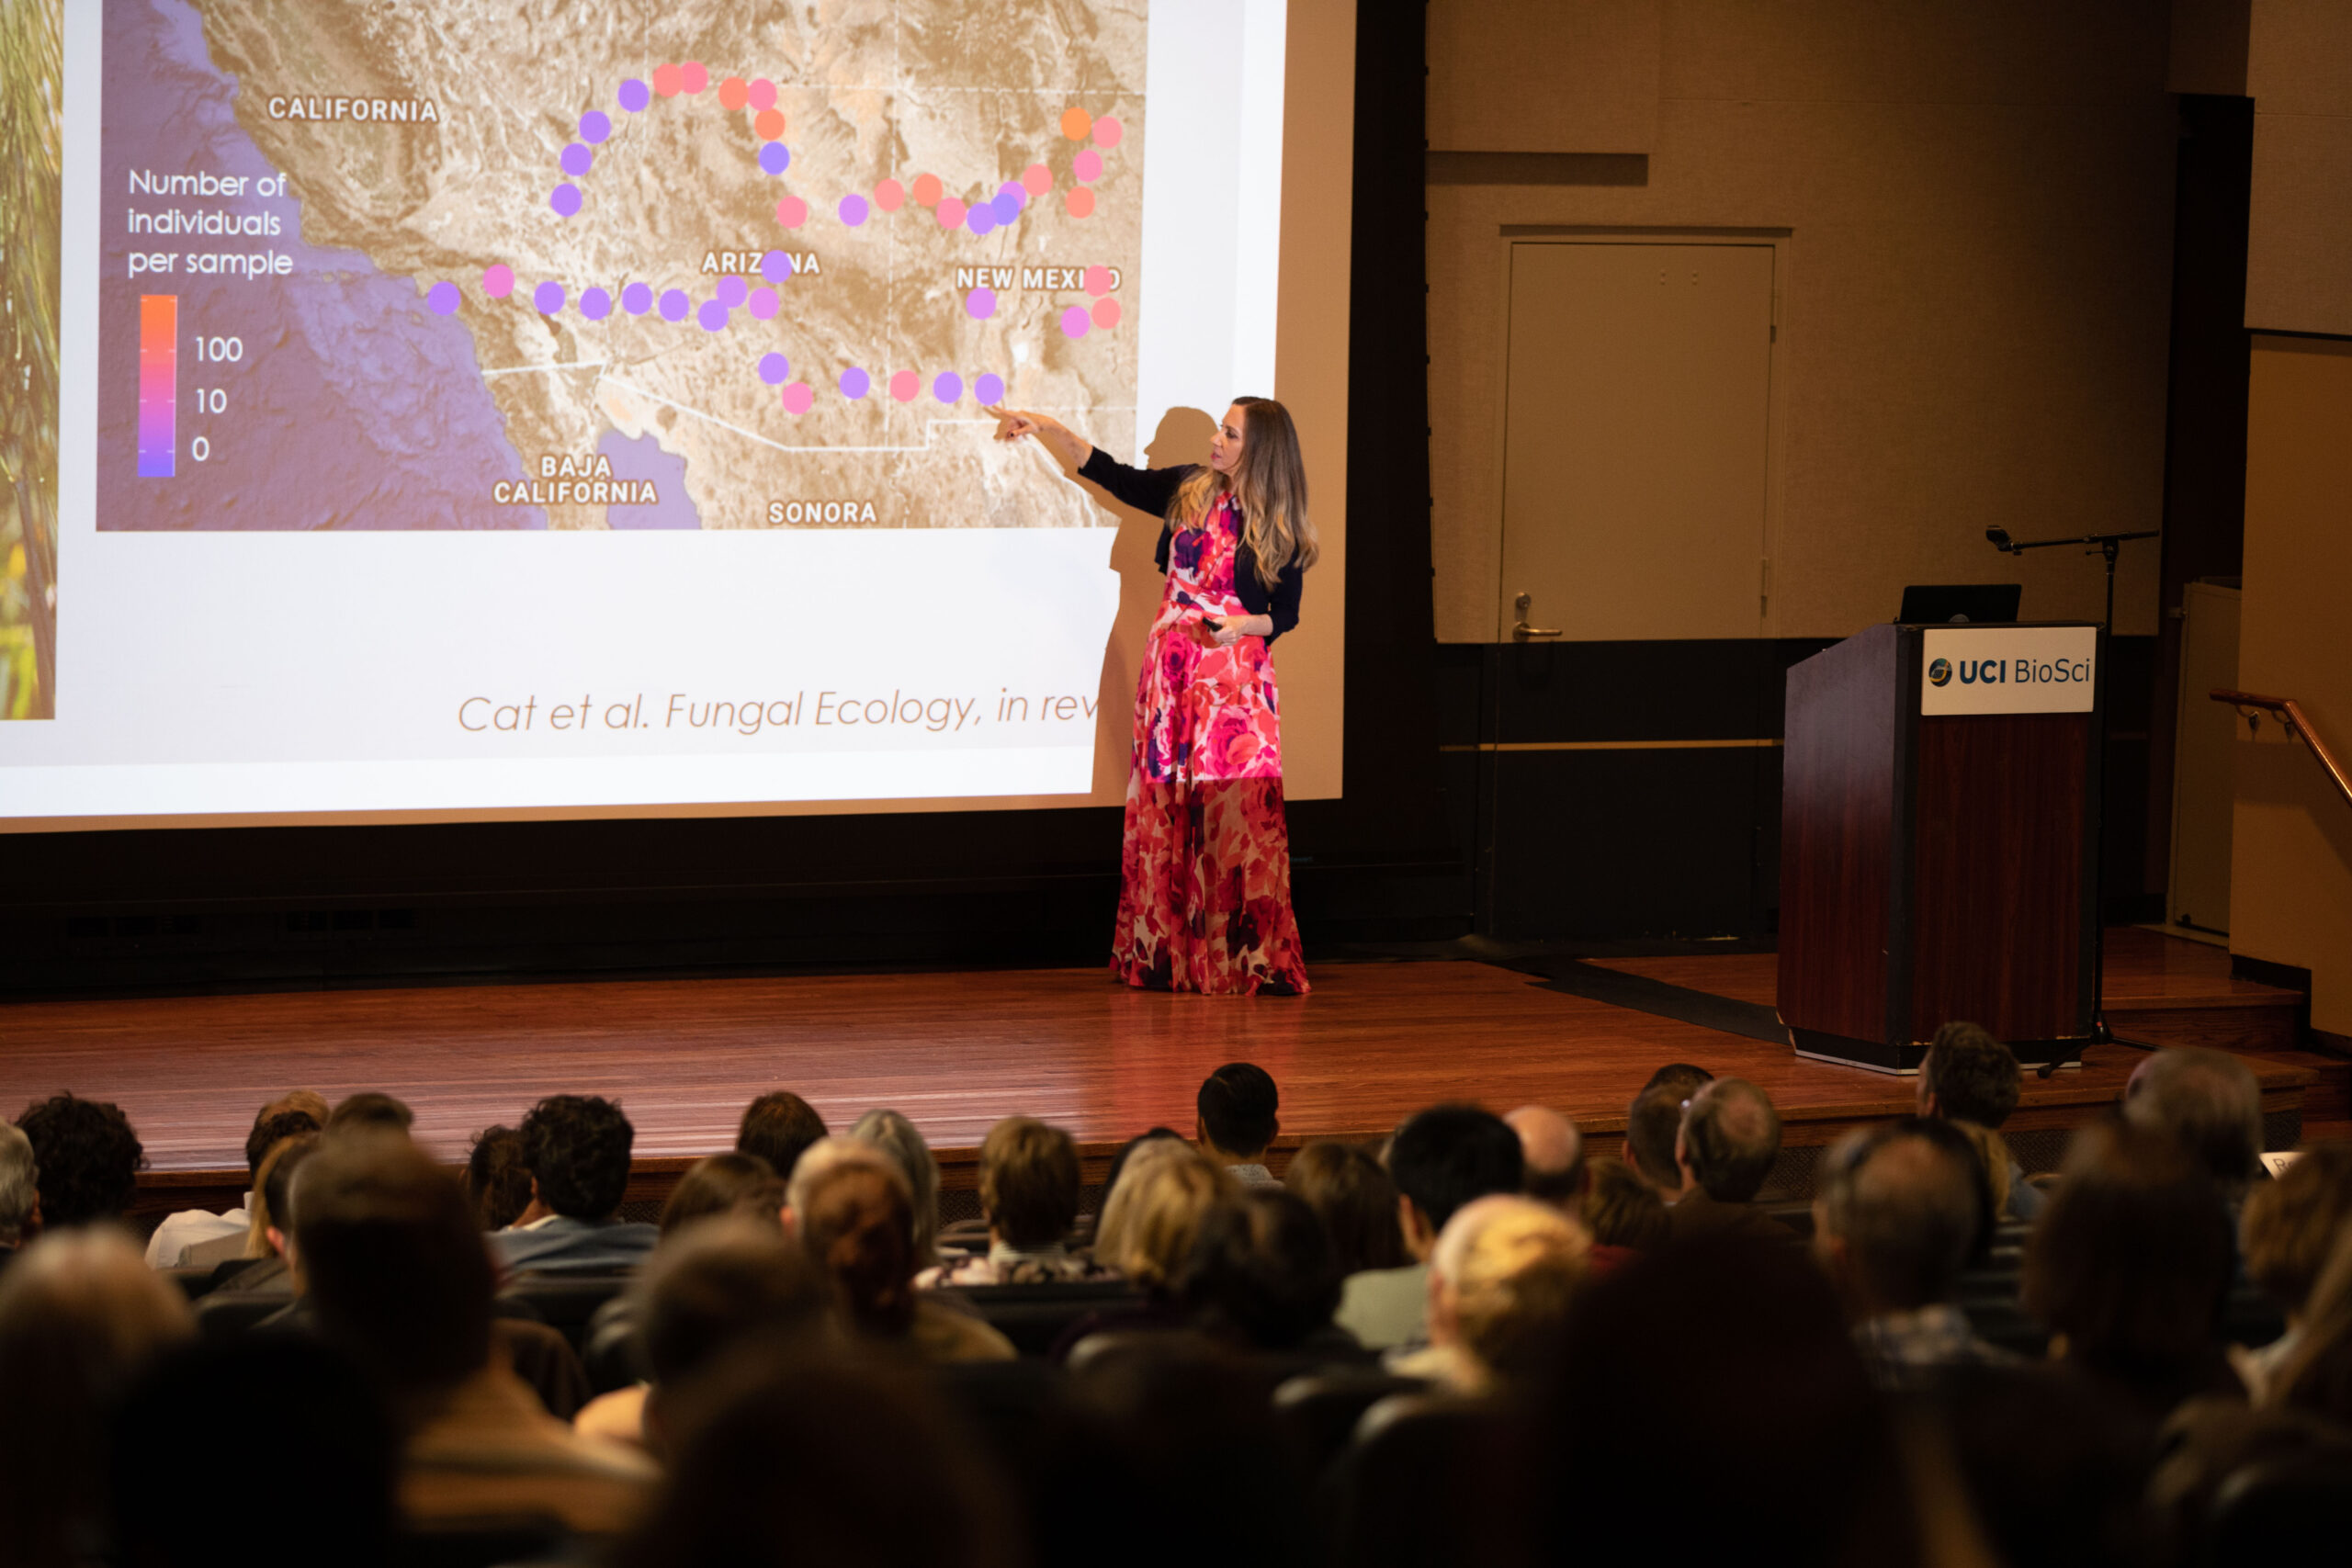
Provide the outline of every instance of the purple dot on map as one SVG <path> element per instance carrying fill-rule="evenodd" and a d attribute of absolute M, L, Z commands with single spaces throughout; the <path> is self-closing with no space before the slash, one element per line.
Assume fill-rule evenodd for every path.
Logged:
<path fill-rule="evenodd" d="M 560 166 L 567 175 L 576 177 L 585 176 L 593 167 L 594 154 L 587 145 L 576 141 L 566 145 L 560 157 Z"/>
<path fill-rule="evenodd" d="M 454 283 L 444 280 L 434 284 L 426 293 L 426 301 L 430 309 L 437 314 L 446 316 L 454 312 L 460 302 L 460 292 Z"/>
<path fill-rule="evenodd" d="M 721 277 L 716 292 L 716 301 L 729 310 L 744 304 L 748 294 L 747 285 L 741 277 L 734 276 Z"/>
<path fill-rule="evenodd" d="M 1008 227 L 1017 220 L 1022 210 L 1022 203 L 1019 195 L 1001 191 L 988 206 L 994 215 L 997 227 Z"/>
<path fill-rule="evenodd" d="M 652 290 L 644 282 L 633 282 L 624 288 L 621 297 L 622 308 L 633 316 L 641 316 L 651 307 L 653 300 Z"/>
<path fill-rule="evenodd" d="M 760 275 L 770 283 L 781 284 L 792 275 L 793 267 L 790 255 L 779 250 L 771 250 L 763 255 L 759 267 Z"/>
<path fill-rule="evenodd" d="M 751 291 L 748 303 L 751 314 L 757 320 L 764 321 L 773 319 L 777 313 L 779 307 L 779 297 L 774 289 L 764 287 Z"/>
<path fill-rule="evenodd" d="M 974 393 L 978 401 L 985 406 L 990 406 L 1000 403 L 1005 395 L 1005 387 L 1001 378 L 992 373 L 981 375 L 974 383 Z"/>
<path fill-rule="evenodd" d="M 603 288 L 591 288 L 582 294 L 580 300 L 581 312 L 590 321 L 602 321 L 610 314 L 613 303 L 610 295 Z"/>
<path fill-rule="evenodd" d="M 788 359 L 782 353 L 771 352 L 763 356 L 758 364 L 758 372 L 763 381 L 771 386 L 779 385 L 788 377 L 790 368 Z"/>
<path fill-rule="evenodd" d="M 512 268 L 503 264 L 494 264 L 484 271 L 482 280 L 484 293 L 492 299 L 503 299 L 511 293 L 514 281 Z"/>
<path fill-rule="evenodd" d="M 842 197 L 839 206 L 839 216 L 844 224 L 854 227 L 861 225 L 866 220 L 869 209 L 866 198 L 861 195 L 852 194 Z"/>
<path fill-rule="evenodd" d="M 952 404 L 961 397 L 963 389 L 962 379 L 955 371 L 943 372 L 935 378 L 933 388 L 934 397 L 943 404 Z"/>
<path fill-rule="evenodd" d="M 602 144 L 611 133 L 611 123 L 608 117 L 600 111 L 591 110 L 582 116 L 579 123 L 580 135 L 583 141 L 592 144 Z"/>
<path fill-rule="evenodd" d="M 688 313 L 690 303 L 685 292 L 674 288 L 664 292 L 660 301 L 660 311 L 664 319 L 673 322 L 683 321 Z"/>
<path fill-rule="evenodd" d="M 643 111 L 650 102 L 650 95 L 647 83 L 631 77 L 622 83 L 617 93 L 617 101 L 624 110 L 632 114 Z"/>
<path fill-rule="evenodd" d="M 721 330 L 728 324 L 729 311 L 727 307 L 715 299 L 702 303 L 697 312 L 697 321 L 706 331 L 714 333 Z"/>
<path fill-rule="evenodd" d="M 971 290 L 967 298 L 966 306 L 968 314 L 976 320 L 988 320 L 996 310 L 997 299 L 993 289 L 982 285 Z"/>
<path fill-rule="evenodd" d="M 1091 321 L 1087 309 L 1081 306 L 1072 305 L 1062 313 L 1060 320 L 1061 328 L 1067 336 L 1076 339 L 1084 337 L 1091 327 Z"/>
<path fill-rule="evenodd" d="M 978 236 L 984 236 L 993 231 L 997 225 L 995 211 L 991 205 L 984 203 L 972 207 L 967 217 L 967 224 L 972 233 Z"/>
<path fill-rule="evenodd" d="M 770 141 L 762 147 L 758 156 L 758 163 L 763 171 L 771 175 L 781 175 L 788 168 L 791 161 L 789 152 L 781 141 Z"/>
<path fill-rule="evenodd" d="M 840 378 L 840 387 L 843 395 L 852 400 L 862 400 L 866 396 L 872 385 L 868 373 L 861 367 L 853 367 L 843 371 Z"/>
<path fill-rule="evenodd" d="M 1020 180 L 1010 180 L 1001 184 L 998 194 L 1001 197 L 1011 197 L 1015 203 L 1017 211 L 1019 206 L 1025 203 L 1027 197 L 1026 188 Z"/>
<path fill-rule="evenodd" d="M 807 412 L 813 400 L 813 390 L 805 383 L 796 382 L 785 388 L 781 396 L 782 405 L 787 412 L 797 416 Z"/>
<path fill-rule="evenodd" d="M 582 195 L 577 187 L 567 182 L 557 185 L 551 196 L 549 204 L 558 214 L 567 218 L 576 214 L 582 208 Z"/>
<path fill-rule="evenodd" d="M 539 284 L 533 294 L 534 307 L 544 315 L 555 315 L 561 310 L 565 302 L 565 290 L 560 283 L 550 280 Z"/>

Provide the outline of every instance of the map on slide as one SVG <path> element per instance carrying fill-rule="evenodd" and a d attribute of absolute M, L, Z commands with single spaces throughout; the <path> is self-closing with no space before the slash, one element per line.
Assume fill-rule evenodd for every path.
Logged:
<path fill-rule="evenodd" d="M 1132 417 L 1136 397 L 1135 291 L 1141 232 L 1147 0 L 650 0 L 553 6 L 502 0 L 107 0 L 103 58 L 98 527 L 110 530 L 1093 526 L 1110 520 L 1025 448 L 996 443 L 986 403 L 1054 410 L 1081 430 Z"/>

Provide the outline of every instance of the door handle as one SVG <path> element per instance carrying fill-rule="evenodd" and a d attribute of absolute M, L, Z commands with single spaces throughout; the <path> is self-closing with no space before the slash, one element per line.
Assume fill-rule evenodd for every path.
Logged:
<path fill-rule="evenodd" d="M 1552 637 L 1564 636 L 1562 628 L 1543 628 L 1530 625 L 1528 617 L 1532 604 L 1532 593 L 1522 592 L 1516 596 L 1515 604 L 1519 618 L 1510 630 L 1513 640 L 1523 641 L 1535 637 Z"/>

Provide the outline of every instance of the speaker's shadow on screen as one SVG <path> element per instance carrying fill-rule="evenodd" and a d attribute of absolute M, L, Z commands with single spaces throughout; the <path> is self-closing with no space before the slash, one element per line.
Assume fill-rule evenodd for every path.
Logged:
<path fill-rule="evenodd" d="M 1154 558 L 1164 518 L 1121 505 L 1098 488 L 1087 486 L 1098 504 L 1119 520 L 1110 553 L 1110 564 L 1120 579 L 1119 608 L 1106 642 L 1101 673 L 1092 790 L 1097 798 L 1123 795 L 1129 768 L 1135 696 L 1143 647 L 1163 595 L 1164 581 Z M 1143 465 L 1155 468 L 1205 464 L 1216 428 L 1214 417 L 1200 409 L 1178 408 L 1165 413 L 1143 456 Z"/>

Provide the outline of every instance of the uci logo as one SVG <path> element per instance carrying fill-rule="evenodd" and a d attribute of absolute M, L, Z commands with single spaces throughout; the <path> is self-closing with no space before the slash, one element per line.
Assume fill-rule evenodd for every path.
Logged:
<path fill-rule="evenodd" d="M 1947 685 L 1951 681 L 1953 671 L 1949 660 L 1939 658 L 1931 662 L 1927 672 L 1930 685 L 1940 687 Z"/>

